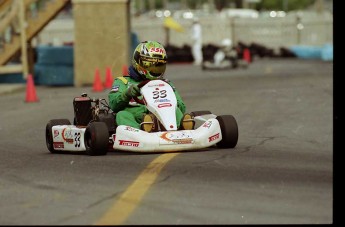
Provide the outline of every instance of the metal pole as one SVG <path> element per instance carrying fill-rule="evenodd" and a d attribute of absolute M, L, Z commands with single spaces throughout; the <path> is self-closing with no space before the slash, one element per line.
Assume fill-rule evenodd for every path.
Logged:
<path fill-rule="evenodd" d="M 169 1 L 170 0 L 163 0 L 163 9 L 168 9 Z"/>
<path fill-rule="evenodd" d="M 24 1 L 20 0 L 17 0 L 17 4 L 21 4 L 18 6 L 20 7 L 19 16 L 20 28 L 21 46 L 21 58 L 23 69 L 23 78 L 26 79 L 29 73 L 28 70 L 28 63 L 27 44 L 26 28 L 25 15 L 25 6 Z"/>
<path fill-rule="evenodd" d="M 301 44 L 301 31 L 303 28 L 303 26 L 301 22 L 301 17 L 298 15 L 297 14 L 296 20 L 297 36 L 297 43 L 298 45 Z"/>
<path fill-rule="evenodd" d="M 137 0 L 138 6 L 138 7 L 140 14 L 144 13 L 145 9 L 145 2 L 147 1 Z"/>
<path fill-rule="evenodd" d="M 166 37 L 165 41 L 165 45 L 166 47 L 170 45 L 170 28 L 166 27 L 164 28 L 165 30 L 165 39 Z"/>
<path fill-rule="evenodd" d="M 249 8 L 249 5 L 247 1 L 246 0 L 242 0 L 242 8 L 246 8 L 245 9 Z"/>
<path fill-rule="evenodd" d="M 288 10 L 288 0 L 283 0 L 283 9 L 286 13 Z"/>
<path fill-rule="evenodd" d="M 181 0 L 180 5 L 180 9 L 182 9 L 183 10 L 188 8 L 187 5 L 187 1 L 185 0 Z"/>
<path fill-rule="evenodd" d="M 150 11 L 155 9 L 155 0 L 149 0 L 149 9 Z"/>
<path fill-rule="evenodd" d="M 237 44 L 235 29 L 235 17 L 233 17 L 230 19 L 231 29 L 231 37 L 233 45 L 233 46 L 237 46 L 236 42 Z"/>

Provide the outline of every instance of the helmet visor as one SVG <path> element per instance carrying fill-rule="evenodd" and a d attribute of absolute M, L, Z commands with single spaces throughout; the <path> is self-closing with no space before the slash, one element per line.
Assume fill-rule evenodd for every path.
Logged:
<path fill-rule="evenodd" d="M 141 56 L 141 60 L 140 65 L 142 67 L 149 72 L 152 76 L 157 77 L 159 77 L 164 74 L 164 73 L 166 69 L 166 63 L 167 63 L 166 59 L 157 58 L 144 56 Z"/>

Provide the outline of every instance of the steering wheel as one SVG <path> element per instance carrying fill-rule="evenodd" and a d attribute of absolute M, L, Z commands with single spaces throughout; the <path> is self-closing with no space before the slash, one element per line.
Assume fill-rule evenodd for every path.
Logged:
<path fill-rule="evenodd" d="M 149 80 L 146 80 L 142 81 L 142 82 L 138 84 L 138 88 L 140 88 L 140 89 L 144 86 L 149 82 L 151 81 Z M 137 103 L 145 105 L 144 99 L 140 99 L 137 97 L 133 97 L 133 98 Z"/>

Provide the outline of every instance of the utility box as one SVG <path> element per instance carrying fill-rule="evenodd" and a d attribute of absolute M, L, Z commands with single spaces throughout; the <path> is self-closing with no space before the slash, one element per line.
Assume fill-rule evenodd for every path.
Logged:
<path fill-rule="evenodd" d="M 73 16 L 75 25 L 74 50 L 74 85 L 78 87 L 93 84 L 96 70 L 98 68 L 103 82 L 105 79 L 106 68 L 110 67 L 114 78 L 122 75 L 122 67 L 129 64 L 131 43 L 129 0 L 72 0 L 73 6 Z"/>

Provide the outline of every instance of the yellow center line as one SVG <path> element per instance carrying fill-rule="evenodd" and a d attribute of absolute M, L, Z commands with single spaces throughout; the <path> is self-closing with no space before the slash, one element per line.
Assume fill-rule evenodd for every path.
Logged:
<path fill-rule="evenodd" d="M 124 192 L 117 201 L 94 225 L 119 225 L 123 223 L 130 215 L 138 205 L 151 185 L 152 185 L 158 176 L 160 172 L 167 163 L 179 153 L 167 153 L 159 156 L 150 163 L 142 172 L 138 177 Z"/>

